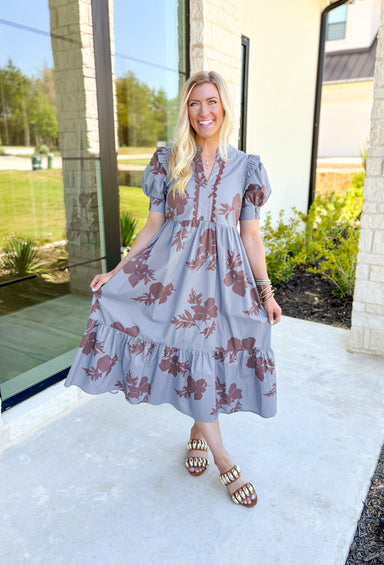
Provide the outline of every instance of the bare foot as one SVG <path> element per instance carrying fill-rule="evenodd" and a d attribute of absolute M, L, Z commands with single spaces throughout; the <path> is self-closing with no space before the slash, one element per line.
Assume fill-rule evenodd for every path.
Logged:
<path fill-rule="evenodd" d="M 200 449 L 191 449 L 188 453 L 188 458 L 197 458 L 208 459 L 208 454 L 206 450 Z M 195 423 L 191 430 L 190 437 L 191 440 L 201 440 L 206 441 L 203 435 Z M 205 471 L 208 465 L 204 466 L 192 465 L 188 465 L 188 469 L 191 474 L 196 475 L 200 474 Z"/>

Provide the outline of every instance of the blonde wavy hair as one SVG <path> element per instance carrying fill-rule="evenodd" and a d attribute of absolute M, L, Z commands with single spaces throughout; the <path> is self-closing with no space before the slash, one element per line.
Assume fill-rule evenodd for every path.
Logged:
<path fill-rule="evenodd" d="M 205 83 L 211 83 L 215 85 L 218 91 L 224 110 L 224 115 L 223 122 L 220 129 L 219 142 L 219 154 L 223 160 L 227 161 L 227 146 L 229 138 L 233 128 L 233 105 L 230 93 L 226 83 L 220 74 L 214 71 L 203 71 L 195 74 L 187 80 L 181 92 L 178 119 L 175 134 L 175 142 L 170 154 L 168 170 L 168 181 L 174 183 L 173 190 L 183 194 L 186 186 L 192 175 L 192 169 L 191 164 L 196 152 L 196 133 L 190 124 L 188 113 L 188 109 L 189 99 L 192 91 L 195 87 Z"/>

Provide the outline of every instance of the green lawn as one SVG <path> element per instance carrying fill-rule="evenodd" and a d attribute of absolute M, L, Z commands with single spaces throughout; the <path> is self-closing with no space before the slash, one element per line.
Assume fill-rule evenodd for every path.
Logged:
<path fill-rule="evenodd" d="M 150 159 L 119 159 L 118 162 L 119 166 L 121 164 L 142 165 L 147 165 L 150 161 Z"/>
<path fill-rule="evenodd" d="M 13 234 L 32 237 L 40 242 L 55 241 L 65 239 L 65 221 L 61 170 L 23 171 L 0 171 L 0 246 L 4 245 L 8 235 Z"/>
<path fill-rule="evenodd" d="M 155 146 L 147 147 L 135 147 L 131 146 L 129 147 L 119 147 L 117 151 L 119 155 L 146 154 L 152 155 L 155 152 L 156 148 Z"/>
<path fill-rule="evenodd" d="M 66 238 L 65 233 L 65 217 L 63 197 L 63 190 L 61 170 L 21 171 L 10 170 L 12 171 L 0 171 L 0 247 L 3 247 L 9 235 L 13 234 L 32 237 L 40 243 L 58 241 Z M 121 186 L 120 191 L 120 210 L 132 210 L 138 221 L 138 229 L 142 228 L 145 223 L 148 211 L 148 197 L 145 196 L 140 187 L 131 187 Z"/>
<path fill-rule="evenodd" d="M 120 210 L 131 210 L 138 221 L 137 230 L 141 230 L 145 223 L 147 218 L 149 205 L 149 199 L 143 192 L 141 187 L 134 187 L 120 186 Z"/>

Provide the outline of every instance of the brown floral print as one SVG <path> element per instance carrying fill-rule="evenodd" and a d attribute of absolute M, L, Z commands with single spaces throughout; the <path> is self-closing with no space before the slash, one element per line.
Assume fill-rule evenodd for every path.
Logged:
<path fill-rule="evenodd" d="M 216 236 L 215 230 L 211 228 L 207 228 L 202 234 L 199 241 L 200 245 L 198 248 L 195 259 L 185 262 L 190 269 L 199 270 L 204 266 L 206 270 L 211 271 L 216 270 L 216 259 L 217 255 Z"/>
<path fill-rule="evenodd" d="M 101 299 L 102 293 L 102 288 L 99 288 L 98 290 L 93 293 L 93 295 L 95 298 L 93 303 L 92 304 L 90 311 L 91 314 L 101 309 L 99 300 Z"/>
<path fill-rule="evenodd" d="M 133 355 L 137 356 L 142 354 L 145 356 L 143 357 L 148 357 L 156 347 L 154 343 L 146 341 L 142 339 L 138 339 L 134 342 L 128 344 L 128 348 L 130 353 Z"/>
<path fill-rule="evenodd" d="M 123 326 L 120 322 L 114 322 L 111 324 L 111 328 L 113 328 L 124 333 L 133 337 L 137 337 L 139 333 L 139 328 L 136 326 L 129 327 L 125 328 Z"/>
<path fill-rule="evenodd" d="M 215 381 L 216 391 L 216 407 L 212 410 L 211 415 L 215 415 L 219 411 L 224 411 L 228 413 L 233 413 L 238 411 L 242 409 L 242 404 L 241 406 L 240 400 L 242 397 L 242 390 L 237 387 L 236 383 L 232 383 L 227 391 L 225 387 L 225 383 L 221 383 L 218 377 L 216 377 L 216 383 Z M 228 407 L 230 409 L 228 412 Z"/>
<path fill-rule="evenodd" d="M 201 188 L 207 183 L 204 172 L 203 163 L 200 156 L 200 152 L 197 152 L 193 161 L 193 165 L 195 176 L 195 195 L 194 202 L 193 219 L 196 223 L 198 220 L 198 216 L 199 196 Z"/>
<path fill-rule="evenodd" d="M 114 385 L 123 391 L 127 400 L 137 400 L 140 402 L 148 402 L 150 391 L 150 384 L 147 377 L 142 377 L 139 382 L 138 377 L 133 377 L 129 370 L 127 376 L 123 381 L 119 381 Z"/>
<path fill-rule="evenodd" d="M 231 213 L 232 211 L 233 213 L 234 211 L 236 223 L 238 221 L 240 214 L 242 206 L 242 202 L 241 197 L 239 193 L 237 193 L 233 198 L 231 206 L 227 203 L 223 203 L 220 208 L 218 214 L 224 216 L 226 220 L 228 220 Z"/>
<path fill-rule="evenodd" d="M 150 254 L 151 248 L 146 248 L 135 257 L 129 261 L 123 268 L 123 272 L 129 275 L 128 279 L 132 287 L 135 287 L 139 281 L 143 280 L 145 285 L 155 280 L 154 271 L 149 268 L 146 262 Z"/>
<path fill-rule="evenodd" d="M 260 207 L 266 202 L 267 198 L 267 190 L 265 186 L 257 186 L 251 183 L 247 188 L 244 194 L 243 201 L 243 207 L 247 206 L 252 204 L 253 206 Z"/>
<path fill-rule="evenodd" d="M 112 359 L 109 355 L 105 355 L 97 361 L 96 367 L 87 368 L 83 368 L 84 372 L 88 375 L 93 382 L 100 378 L 104 376 L 105 377 L 109 374 L 111 370 L 116 363 L 118 359 L 117 353 Z"/>
<path fill-rule="evenodd" d="M 159 154 L 164 153 L 165 155 L 166 151 L 166 148 L 158 148 L 154 154 L 153 155 L 150 162 L 150 168 L 153 175 L 165 175 L 168 173 L 167 172 L 164 168 L 159 159 Z"/>
<path fill-rule="evenodd" d="M 227 360 L 230 363 L 234 363 L 237 359 L 239 353 L 245 351 L 248 355 L 246 366 L 249 368 L 253 369 L 257 378 L 262 382 L 267 374 L 273 374 L 275 367 L 274 361 L 268 358 L 264 358 L 256 346 L 256 340 L 251 337 L 242 340 L 233 337 L 228 340 L 226 348 L 217 347 L 213 355 L 214 359 L 223 362 Z"/>
<path fill-rule="evenodd" d="M 244 311 L 242 312 L 250 316 L 255 315 L 257 315 L 260 311 L 260 300 L 258 292 L 256 287 L 252 287 L 250 290 L 250 294 L 252 301 L 252 305 L 250 309 Z"/>
<path fill-rule="evenodd" d="M 159 367 L 163 372 L 167 372 L 175 377 L 177 377 L 180 373 L 184 378 L 190 370 L 190 365 L 186 362 L 180 362 L 178 357 L 179 349 L 172 347 L 165 347 L 164 354 L 160 363 Z"/>
<path fill-rule="evenodd" d="M 167 203 L 166 220 L 176 220 L 178 216 L 182 215 L 184 213 L 186 205 L 188 204 L 189 196 L 188 192 L 185 190 L 184 194 L 182 195 L 177 191 L 170 190 L 168 193 Z"/>
<path fill-rule="evenodd" d="M 166 198 L 167 191 L 165 188 L 163 192 L 163 196 L 162 198 L 154 197 L 152 199 L 152 203 L 156 206 L 161 206 L 165 200 Z"/>
<path fill-rule="evenodd" d="M 224 283 L 227 287 L 232 286 L 232 290 L 237 294 L 243 297 L 246 293 L 247 288 L 251 283 L 244 270 L 238 270 L 242 265 L 240 254 L 236 254 L 236 250 L 227 251 L 226 265 L 227 269 L 226 274 L 224 279 Z"/>
<path fill-rule="evenodd" d="M 165 286 L 159 282 L 151 284 L 148 292 L 140 296 L 132 298 L 134 301 L 143 302 L 146 306 L 150 306 L 154 304 L 158 299 L 158 304 L 162 304 L 166 302 L 168 297 L 176 290 L 171 282 Z"/>
<path fill-rule="evenodd" d="M 276 384 L 275 382 L 272 386 L 270 391 L 264 394 L 264 396 L 271 397 L 275 395 L 276 395 Z"/>
<path fill-rule="evenodd" d="M 173 240 L 171 244 L 171 247 L 176 245 L 176 251 L 178 252 L 183 250 L 185 246 L 187 238 L 190 233 L 188 226 L 192 223 L 188 220 L 183 220 L 179 222 L 180 228 L 176 233 Z"/>
<path fill-rule="evenodd" d="M 216 178 L 210 194 L 209 197 L 212 197 L 212 205 L 211 212 L 210 221 L 213 222 L 215 221 L 216 205 L 217 195 L 217 191 L 224 169 L 225 165 L 225 161 L 223 161 L 220 157 L 218 161 L 219 163 L 219 171 Z"/>
<path fill-rule="evenodd" d="M 187 385 L 180 390 L 176 389 L 175 390 L 178 396 L 188 399 L 193 395 L 194 400 L 201 400 L 205 391 L 207 387 L 207 383 L 204 379 L 200 379 L 196 381 L 189 375 L 187 378 Z"/>
<path fill-rule="evenodd" d="M 80 346 L 83 354 L 88 355 L 93 352 L 96 356 L 96 354 L 104 353 L 103 348 L 103 343 L 96 340 L 96 330 L 98 326 L 98 322 L 89 317 L 86 327 L 85 332 L 81 341 Z"/>
<path fill-rule="evenodd" d="M 185 309 L 183 313 L 178 316 L 174 316 L 171 322 L 175 324 L 177 329 L 197 327 L 201 329 L 200 334 L 207 338 L 215 331 L 216 327 L 215 319 L 217 316 L 217 307 L 214 298 L 209 298 L 205 300 L 204 305 L 202 302 L 202 293 L 197 294 L 192 288 L 187 302 L 192 305 L 192 312 L 186 309 Z"/>

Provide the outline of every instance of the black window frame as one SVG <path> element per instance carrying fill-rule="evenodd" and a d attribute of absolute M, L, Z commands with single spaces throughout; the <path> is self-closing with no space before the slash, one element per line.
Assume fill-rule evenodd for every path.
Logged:
<path fill-rule="evenodd" d="M 248 95 L 249 58 L 250 44 L 250 39 L 242 34 L 241 41 L 241 81 L 240 85 L 241 89 L 240 98 L 240 123 L 238 143 L 238 148 L 246 153 L 247 131 L 247 117 Z"/>

